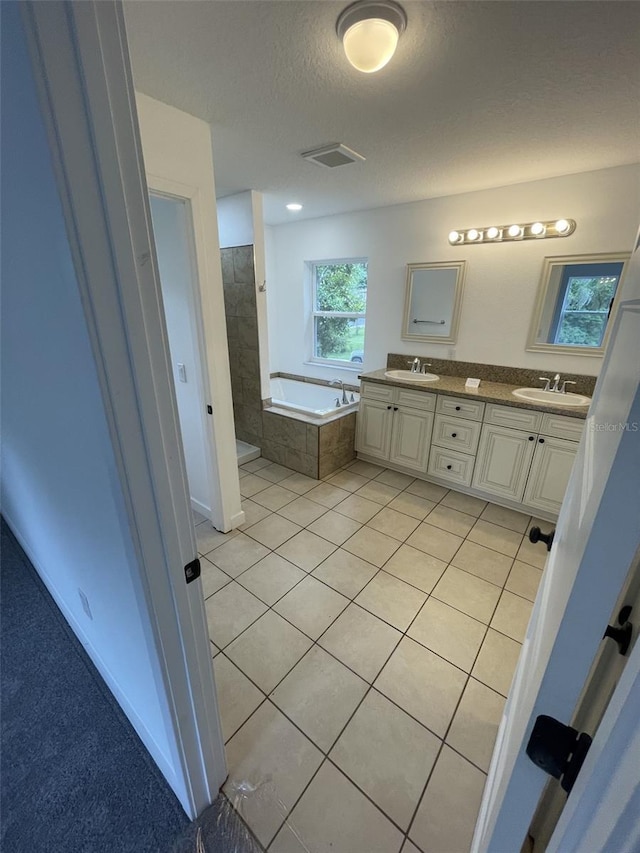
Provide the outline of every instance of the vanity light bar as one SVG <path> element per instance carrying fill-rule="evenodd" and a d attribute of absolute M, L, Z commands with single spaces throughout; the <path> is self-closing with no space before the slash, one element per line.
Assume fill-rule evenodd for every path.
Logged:
<path fill-rule="evenodd" d="M 482 228 L 472 228 L 464 230 L 454 230 L 449 233 L 448 237 L 450 245 L 509 242 L 523 240 L 570 236 L 576 230 L 576 221 L 571 219 L 559 219 L 548 221 L 539 221 L 521 224 L 515 223 L 509 225 L 489 226 Z"/>

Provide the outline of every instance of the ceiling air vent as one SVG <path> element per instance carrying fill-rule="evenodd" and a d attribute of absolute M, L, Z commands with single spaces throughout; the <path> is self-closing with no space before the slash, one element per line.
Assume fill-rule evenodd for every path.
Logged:
<path fill-rule="evenodd" d="M 366 160 L 363 156 L 350 149 L 342 144 L 336 143 L 302 153 L 301 157 L 324 168 L 334 168 L 340 166 Z"/>

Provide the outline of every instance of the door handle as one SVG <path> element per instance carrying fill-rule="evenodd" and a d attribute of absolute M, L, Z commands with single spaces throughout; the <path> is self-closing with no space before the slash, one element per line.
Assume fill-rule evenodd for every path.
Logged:
<path fill-rule="evenodd" d="M 541 531 L 540 527 L 534 525 L 529 532 L 529 539 L 531 543 L 535 544 L 539 542 L 543 542 L 546 543 L 547 551 L 550 551 L 553 541 L 555 533 L 555 529 L 546 534 Z"/>

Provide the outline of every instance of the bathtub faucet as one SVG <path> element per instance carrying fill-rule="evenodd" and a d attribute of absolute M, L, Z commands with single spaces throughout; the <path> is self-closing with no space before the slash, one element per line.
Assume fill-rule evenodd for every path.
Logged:
<path fill-rule="evenodd" d="M 341 404 L 344 405 L 349 403 L 346 392 L 344 388 L 344 384 L 343 380 L 339 379 L 334 379 L 329 382 L 329 386 L 340 386 L 342 394 L 341 399 Z"/>

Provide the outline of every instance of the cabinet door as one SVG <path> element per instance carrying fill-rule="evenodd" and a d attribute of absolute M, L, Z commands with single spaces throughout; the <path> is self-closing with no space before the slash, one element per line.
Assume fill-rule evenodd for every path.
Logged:
<path fill-rule="evenodd" d="M 523 502 L 528 506 L 557 514 L 559 512 L 577 451 L 577 443 L 569 440 L 544 436 L 540 436 L 535 446 L 535 452 L 524 496 Z"/>
<path fill-rule="evenodd" d="M 357 419 L 357 435 L 356 450 L 366 454 L 388 460 L 390 451 L 392 418 L 394 413 L 391 405 L 383 402 L 361 399 Z"/>
<path fill-rule="evenodd" d="M 433 421 L 433 413 L 407 408 L 399 407 L 394 412 L 391 444 L 390 461 L 409 467 L 424 474 L 427 470 L 429 451 Z"/>
<path fill-rule="evenodd" d="M 473 486 L 486 492 L 517 501 L 521 501 L 535 448 L 537 436 L 533 434 L 503 427 L 484 424 L 482 431 L 473 480 Z"/>

